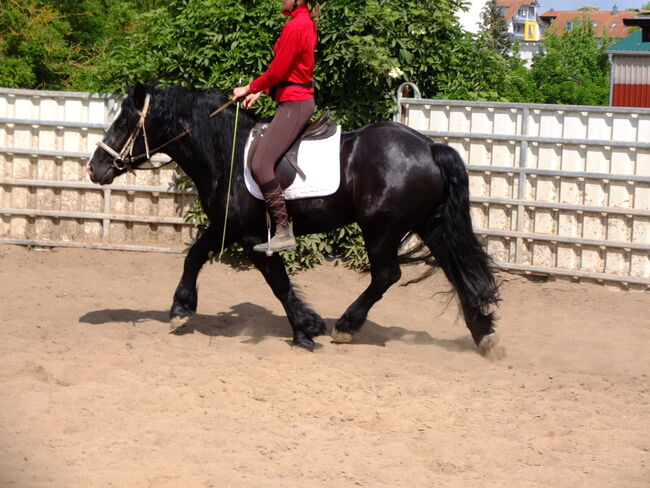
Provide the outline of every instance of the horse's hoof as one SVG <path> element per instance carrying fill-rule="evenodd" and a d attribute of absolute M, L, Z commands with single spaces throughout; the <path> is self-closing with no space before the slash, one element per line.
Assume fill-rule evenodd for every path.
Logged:
<path fill-rule="evenodd" d="M 311 339 L 305 336 L 299 337 L 294 337 L 293 341 L 293 345 L 309 352 L 313 352 L 315 346 L 315 342 Z"/>
<path fill-rule="evenodd" d="M 478 345 L 479 351 L 485 358 L 491 361 L 497 361 L 502 359 L 506 357 L 506 352 L 505 347 L 499 344 L 499 337 L 496 333 L 492 333 L 483 337 Z"/>
<path fill-rule="evenodd" d="M 334 329 L 331 334 L 332 339 L 336 342 L 341 343 L 348 343 L 352 341 L 354 336 L 351 333 L 347 332 L 340 331 L 336 329 Z"/>
<path fill-rule="evenodd" d="M 169 332 L 170 334 L 176 332 L 185 327 L 191 318 L 191 316 L 175 316 L 170 319 L 170 325 Z"/>

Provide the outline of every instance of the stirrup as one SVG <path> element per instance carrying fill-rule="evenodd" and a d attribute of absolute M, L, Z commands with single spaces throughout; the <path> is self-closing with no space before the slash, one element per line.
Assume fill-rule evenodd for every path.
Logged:
<path fill-rule="evenodd" d="M 267 225 L 267 238 L 266 243 L 262 243 L 254 246 L 253 249 L 258 252 L 264 252 L 269 257 L 273 256 L 273 252 L 271 249 L 271 232 L 270 217 L 267 211 L 266 215 Z"/>
<path fill-rule="evenodd" d="M 271 240 L 254 246 L 252 250 L 259 252 L 264 252 L 268 257 L 272 256 L 274 252 L 291 251 L 295 251 L 296 247 L 295 241 L 292 243 L 284 245 L 277 247 L 272 247 L 273 245 Z"/>
<path fill-rule="evenodd" d="M 272 238 L 270 234 L 270 220 L 267 213 L 267 242 L 253 246 L 253 250 L 259 252 L 265 252 L 267 256 L 272 256 L 274 252 L 287 251 L 292 251 L 296 249 L 296 242 L 293 233 L 293 227 L 292 222 L 287 226 L 276 225 L 276 233 Z"/>

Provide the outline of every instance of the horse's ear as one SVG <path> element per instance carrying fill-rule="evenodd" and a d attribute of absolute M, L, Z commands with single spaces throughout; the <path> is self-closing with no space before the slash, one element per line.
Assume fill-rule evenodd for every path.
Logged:
<path fill-rule="evenodd" d="M 140 108 L 144 105 L 144 101 L 146 96 L 146 87 L 141 83 L 137 83 L 133 89 L 132 87 L 132 93 L 128 94 L 133 97 L 133 100 L 136 107 Z"/>

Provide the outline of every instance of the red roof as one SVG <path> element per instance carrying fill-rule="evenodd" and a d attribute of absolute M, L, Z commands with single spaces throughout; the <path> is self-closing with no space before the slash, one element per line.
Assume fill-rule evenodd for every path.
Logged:
<path fill-rule="evenodd" d="M 571 21 L 575 22 L 584 19 L 586 17 L 596 24 L 595 38 L 602 38 L 604 30 L 607 29 L 607 35 L 611 38 L 621 39 L 630 34 L 630 27 L 624 25 L 623 19 L 636 16 L 639 12 L 638 10 L 618 11 L 614 13 L 611 11 L 604 11 L 588 9 L 574 11 L 556 11 L 552 10 L 544 13 L 539 16 L 542 21 L 546 24 L 550 24 L 555 27 L 557 35 L 560 35 L 566 26 L 567 22 Z"/>
<path fill-rule="evenodd" d="M 498 7 L 502 7 L 503 9 L 504 18 L 509 22 L 515 14 L 516 15 L 520 8 L 524 6 L 530 6 L 539 7 L 539 3 L 535 0 L 497 0 L 496 3 Z"/>

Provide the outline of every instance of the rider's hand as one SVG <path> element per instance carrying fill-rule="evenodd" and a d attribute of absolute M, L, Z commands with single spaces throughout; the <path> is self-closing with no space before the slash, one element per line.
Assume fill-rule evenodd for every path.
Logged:
<path fill-rule="evenodd" d="M 233 95 L 232 100 L 237 99 L 243 97 L 247 95 L 251 92 L 249 84 L 244 86 L 240 86 L 233 89 Z"/>
<path fill-rule="evenodd" d="M 259 92 L 255 93 L 249 93 L 242 104 L 242 108 L 246 109 L 250 108 L 259 98 L 261 96 L 262 92 Z"/>

